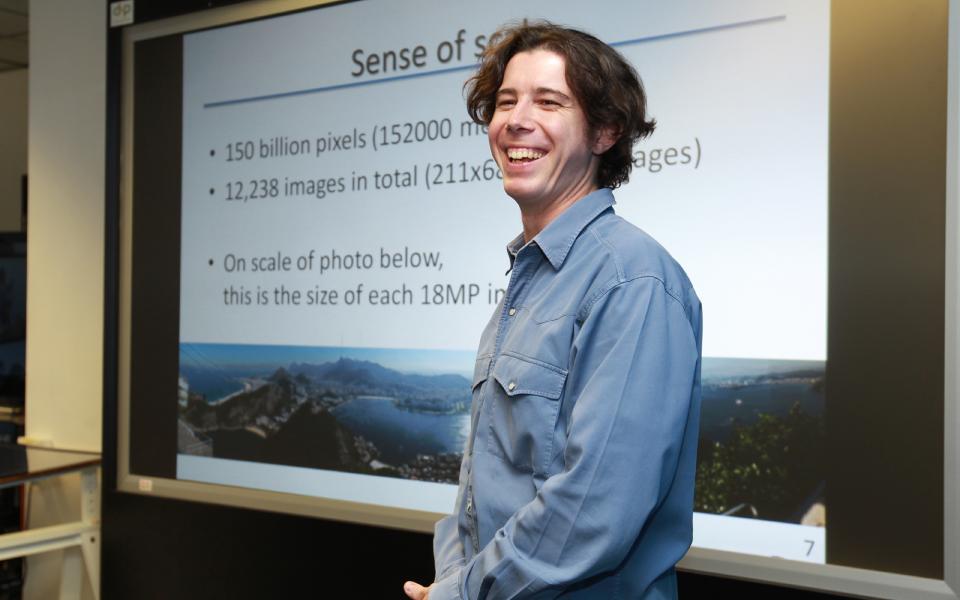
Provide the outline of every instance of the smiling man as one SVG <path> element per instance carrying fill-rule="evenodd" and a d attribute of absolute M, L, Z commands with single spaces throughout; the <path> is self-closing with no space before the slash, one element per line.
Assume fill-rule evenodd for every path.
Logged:
<path fill-rule="evenodd" d="M 474 372 L 471 432 L 462 463 L 455 513 L 437 523 L 434 542 L 436 578 L 428 588 L 408 581 L 403 589 L 414 600 L 537 598 L 661 599 L 677 597 L 674 566 L 691 544 L 693 493 L 700 406 L 701 307 L 685 272 L 655 240 L 614 213 L 612 190 L 628 180 L 634 142 L 652 132 L 654 123 L 645 116 L 645 94 L 635 71 L 616 51 L 586 33 L 542 23 L 501 30 L 487 49 L 477 73 L 468 83 L 468 109 L 474 120 L 488 126 L 491 153 L 502 170 L 505 191 L 520 207 L 523 232 L 507 246 L 512 269 L 506 293 L 482 335 Z"/>

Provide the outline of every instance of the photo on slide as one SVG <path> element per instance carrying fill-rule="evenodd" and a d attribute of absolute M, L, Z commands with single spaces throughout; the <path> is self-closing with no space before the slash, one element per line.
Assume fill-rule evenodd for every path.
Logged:
<path fill-rule="evenodd" d="M 695 494 L 695 510 L 700 512 L 826 527 L 825 485 L 826 471 L 824 410 L 825 406 L 825 361 L 704 358 L 702 369 L 702 407 Z"/>
<path fill-rule="evenodd" d="M 455 484 L 470 425 L 472 352 L 465 351 L 205 344 L 180 344 L 178 454 Z M 823 435 L 825 362 L 705 358 L 703 366 L 703 400 L 695 508 L 699 512 L 818 526 L 825 526 Z"/>
<path fill-rule="evenodd" d="M 455 351 L 404 350 L 198 344 L 180 344 L 178 452 L 184 454 L 455 484 L 470 423 L 470 372 L 474 363 L 470 353 Z"/>

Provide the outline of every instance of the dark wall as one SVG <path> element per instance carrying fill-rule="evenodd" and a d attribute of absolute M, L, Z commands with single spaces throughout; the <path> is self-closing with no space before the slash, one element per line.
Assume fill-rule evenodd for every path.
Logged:
<path fill-rule="evenodd" d="M 299 598 L 404 598 L 401 588 L 404 579 L 433 580 L 431 539 L 424 535 L 262 512 L 107 492 L 103 504 L 102 598 L 123 599 Z"/>
<path fill-rule="evenodd" d="M 834 564 L 903 573 L 938 579 L 943 578 L 944 357 L 944 299 L 946 194 L 947 2 L 835 1 L 832 10 L 831 52 L 829 218 L 829 322 L 827 377 L 827 455 L 843 459 L 830 461 L 828 471 L 829 523 L 828 560 Z"/>
<path fill-rule="evenodd" d="M 194 599 L 333 598 L 341 594 L 346 598 L 403 599 L 401 585 L 407 578 L 429 583 L 433 576 L 431 536 L 337 523 L 322 520 L 108 492 L 104 498 L 102 599 Z M 832 600 L 835 596 L 704 576 L 680 573 L 680 598 L 745 597 L 749 594 L 781 600 Z"/>

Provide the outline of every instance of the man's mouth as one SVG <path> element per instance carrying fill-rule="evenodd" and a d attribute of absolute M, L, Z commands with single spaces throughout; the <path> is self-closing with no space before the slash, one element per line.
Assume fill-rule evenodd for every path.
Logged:
<path fill-rule="evenodd" d="M 534 161 L 540 158 L 546 154 L 544 151 L 531 148 L 510 148 L 505 152 L 511 164 L 520 164 Z"/>

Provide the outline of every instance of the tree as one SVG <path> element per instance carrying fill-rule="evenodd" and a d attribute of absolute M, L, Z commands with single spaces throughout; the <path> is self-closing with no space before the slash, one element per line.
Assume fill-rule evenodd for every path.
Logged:
<path fill-rule="evenodd" d="M 823 417 L 807 415 L 796 402 L 786 416 L 780 417 L 762 413 L 752 425 L 736 425 L 729 440 L 724 443 L 701 443 L 696 477 L 695 510 L 713 513 L 725 513 L 739 507 L 735 514 L 772 520 L 798 522 L 805 511 L 823 490 L 824 433 Z"/>

